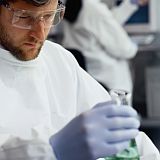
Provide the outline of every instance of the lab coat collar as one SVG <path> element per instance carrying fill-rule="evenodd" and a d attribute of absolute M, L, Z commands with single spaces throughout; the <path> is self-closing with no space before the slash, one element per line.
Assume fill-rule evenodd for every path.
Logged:
<path fill-rule="evenodd" d="M 8 50 L 4 49 L 4 47 L 0 45 L 0 61 L 4 61 L 14 65 L 19 66 L 29 67 L 36 66 L 39 62 L 41 58 L 41 54 L 40 56 L 41 52 L 38 57 L 32 60 L 26 61 L 22 61 L 15 58 Z"/>

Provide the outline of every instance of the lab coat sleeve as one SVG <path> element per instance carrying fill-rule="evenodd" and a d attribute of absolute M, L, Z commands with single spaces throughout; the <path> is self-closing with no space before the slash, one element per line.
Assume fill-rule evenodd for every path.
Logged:
<path fill-rule="evenodd" d="M 104 102 L 110 100 L 110 97 L 107 91 L 95 80 L 84 71 L 81 69 L 81 74 L 77 75 L 82 77 L 80 79 L 79 77 L 78 84 L 77 96 L 78 98 L 78 113 L 80 113 L 84 111 L 87 111 L 85 110 L 95 106 L 97 103 Z M 85 107 L 88 106 L 87 108 Z"/>
<path fill-rule="evenodd" d="M 139 153 L 141 157 L 141 159 L 139 160 L 160 160 L 160 154 L 158 150 L 147 135 L 143 132 L 140 132 L 138 136 L 136 137 L 136 141 Z"/>
<path fill-rule="evenodd" d="M 98 103 L 99 103 L 111 100 L 111 98 L 106 90 L 92 77 L 85 71 L 80 67 L 75 58 L 68 52 L 69 60 L 72 61 L 71 65 L 74 66 L 75 74 L 76 87 L 77 107 L 77 114 L 81 114 L 80 113 L 85 111 L 93 107 Z"/>
<path fill-rule="evenodd" d="M 136 44 L 133 43 L 128 35 L 120 24 L 116 21 L 111 12 L 108 8 L 104 3 L 92 3 L 87 5 L 92 5 L 88 11 L 87 10 L 87 6 L 83 8 L 85 9 L 83 17 L 87 17 L 89 18 L 85 20 L 85 24 L 82 23 L 81 25 L 86 25 L 87 30 L 97 39 L 97 43 L 99 43 L 105 51 L 106 49 L 106 54 L 110 55 L 112 57 L 119 59 L 128 59 L 134 57 L 137 51 L 137 47 Z M 94 17 L 98 17 L 98 19 L 96 18 Z"/>
<path fill-rule="evenodd" d="M 125 23 L 129 18 L 138 8 L 138 6 L 134 4 L 131 4 L 130 0 L 124 0 L 121 5 L 114 7 L 111 9 L 113 16 L 117 21 L 118 22 L 120 23 L 118 24 L 124 25 Z"/>
<path fill-rule="evenodd" d="M 1 140 L 3 137 L 3 143 L 0 148 L 0 160 L 16 160 L 20 159 L 27 160 L 48 160 L 56 160 L 56 158 L 50 145 L 49 142 L 44 141 L 41 139 L 27 139 L 13 136 L 9 135 L 2 135 L 0 136 Z M 2 141 L 0 142 L 2 143 Z"/>

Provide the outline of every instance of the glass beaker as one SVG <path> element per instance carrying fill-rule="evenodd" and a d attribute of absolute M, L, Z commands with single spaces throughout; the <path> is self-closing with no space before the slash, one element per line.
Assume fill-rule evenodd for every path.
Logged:
<path fill-rule="evenodd" d="M 129 147 L 121 152 L 116 154 L 117 155 L 110 156 L 105 158 L 105 160 L 140 160 L 140 157 L 138 152 L 137 145 L 135 139 L 132 139 L 129 144 Z M 124 105 L 127 105 L 131 103 L 131 93 L 127 91 L 123 90 L 116 89 L 112 89 L 110 92 L 110 95 L 113 101 L 114 100 L 116 102 L 117 106 L 122 105 L 120 104 Z"/>

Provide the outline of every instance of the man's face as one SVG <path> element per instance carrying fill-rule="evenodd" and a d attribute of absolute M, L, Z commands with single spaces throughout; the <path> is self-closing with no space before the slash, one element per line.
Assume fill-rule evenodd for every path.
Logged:
<path fill-rule="evenodd" d="M 44 28 L 44 24 L 43 21 L 37 21 L 33 24 L 31 29 L 23 29 L 12 26 L 12 20 L 13 12 L 8 10 L 4 7 L 1 7 L 0 16 L 0 44 L 6 49 L 10 51 L 13 56 L 20 60 L 25 61 L 31 60 L 36 58 L 38 55 L 45 40 L 46 39 L 49 32 L 49 28 Z M 14 3 L 10 3 L 10 7 L 16 9 L 21 9 L 35 11 L 45 11 L 55 10 L 57 7 L 57 0 L 51 0 L 51 2 L 50 3 L 40 7 L 33 6 L 32 4 L 29 4 L 24 1 L 20 0 L 18 0 L 18 1 Z"/>

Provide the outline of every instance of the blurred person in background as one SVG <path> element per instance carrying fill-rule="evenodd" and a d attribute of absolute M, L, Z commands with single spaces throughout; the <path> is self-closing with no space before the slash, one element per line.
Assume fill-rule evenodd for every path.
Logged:
<path fill-rule="evenodd" d="M 64 38 L 62 44 L 67 48 L 73 48 L 81 51 L 85 58 L 87 71 L 97 80 L 108 90 L 113 89 L 123 89 L 132 92 L 132 86 L 133 88 L 131 73 L 130 69 L 129 60 L 134 57 L 137 52 L 137 46 L 133 43 L 128 35 L 125 31 L 122 26 L 131 15 L 135 12 L 139 5 L 145 5 L 147 2 L 147 0 L 126 0 L 121 3 L 118 7 L 112 7 L 115 5 L 115 1 L 110 0 L 106 1 L 112 10 L 109 9 L 105 3 L 100 0 L 66 0 L 66 6 L 65 21 L 63 22 L 64 34 Z"/>
<path fill-rule="evenodd" d="M 119 24 L 124 25 L 125 23 L 139 7 L 139 6 L 143 6 L 147 4 L 149 0 L 100 0 L 105 3 L 111 11 L 114 17 L 119 23 Z"/>

